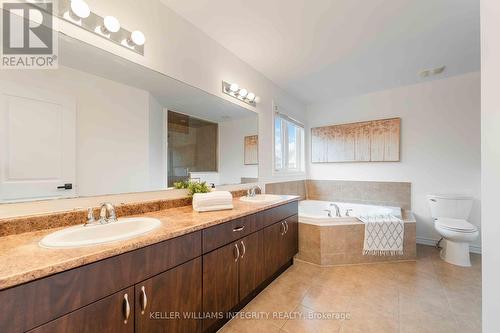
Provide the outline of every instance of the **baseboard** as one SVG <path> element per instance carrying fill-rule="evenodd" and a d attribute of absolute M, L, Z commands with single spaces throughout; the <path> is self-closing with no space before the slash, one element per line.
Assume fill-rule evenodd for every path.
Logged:
<path fill-rule="evenodd" d="M 438 239 L 434 239 L 418 237 L 416 239 L 416 243 L 418 244 L 431 246 L 435 246 L 439 240 Z M 470 252 L 473 253 L 477 254 L 481 254 L 481 246 L 479 245 L 475 245 L 471 244 L 469 247 Z"/>

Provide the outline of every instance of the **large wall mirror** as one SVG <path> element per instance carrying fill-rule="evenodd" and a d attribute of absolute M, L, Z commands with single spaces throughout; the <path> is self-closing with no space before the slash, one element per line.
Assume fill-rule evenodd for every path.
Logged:
<path fill-rule="evenodd" d="M 60 34 L 59 49 L 59 70 L 21 70 L 1 71 L 0 84 L 0 202 L 25 201 L 163 190 L 182 180 L 204 181 L 218 185 L 258 181 L 258 164 L 245 164 L 245 137 L 258 135 L 258 120 L 257 113 L 92 46 Z"/>

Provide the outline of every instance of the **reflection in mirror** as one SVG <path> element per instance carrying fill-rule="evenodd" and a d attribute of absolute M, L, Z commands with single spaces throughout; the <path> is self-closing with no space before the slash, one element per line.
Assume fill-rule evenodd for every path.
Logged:
<path fill-rule="evenodd" d="M 217 185 L 256 181 L 258 176 L 258 165 L 245 165 L 245 137 L 258 135 L 258 119 L 256 113 L 213 95 L 74 39 L 60 34 L 59 47 L 60 65 L 58 70 L 3 71 L 0 81 L 0 180 L 0 202 L 10 202 L 162 190 L 172 186 L 175 181 L 188 179 L 204 181 Z"/>
<path fill-rule="evenodd" d="M 168 111 L 168 183 L 169 188 L 173 186 L 175 182 L 201 179 L 201 173 L 217 173 L 218 124 L 199 119 L 191 116 L 178 113 L 172 111 Z"/>

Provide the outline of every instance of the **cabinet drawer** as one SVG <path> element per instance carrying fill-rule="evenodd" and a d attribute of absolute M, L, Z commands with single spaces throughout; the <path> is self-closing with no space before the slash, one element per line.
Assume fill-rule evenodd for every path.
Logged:
<path fill-rule="evenodd" d="M 264 211 L 260 213 L 259 218 L 261 222 L 262 227 L 266 227 L 285 219 L 291 216 L 298 214 L 298 200 L 290 203 L 280 206 L 269 209 Z"/>
<path fill-rule="evenodd" d="M 88 333 L 105 331 L 111 333 L 134 333 L 134 289 L 132 287 L 107 297 L 97 302 L 91 304 L 30 331 L 30 333 L 64 333 L 68 332 L 77 333 Z"/>
<path fill-rule="evenodd" d="M 0 291 L 0 302 L 3 314 L 0 318 L 0 332 L 24 332 L 103 298 L 201 255 L 201 232 L 196 232 L 129 252 L 97 262 L 63 272 L 19 286 Z"/>
<path fill-rule="evenodd" d="M 257 214 L 246 216 L 203 230 L 203 253 L 206 253 L 232 242 L 254 232 L 260 228 L 257 224 L 258 224 Z"/>

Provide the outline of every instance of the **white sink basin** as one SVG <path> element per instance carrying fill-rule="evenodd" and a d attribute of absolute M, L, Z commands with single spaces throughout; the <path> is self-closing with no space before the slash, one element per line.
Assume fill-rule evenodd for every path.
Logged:
<path fill-rule="evenodd" d="M 40 241 L 39 246 L 47 248 L 73 248 L 89 246 L 127 239 L 133 238 L 149 232 L 159 227 L 161 224 L 160 220 L 151 218 L 121 218 L 116 222 L 112 222 L 105 224 L 99 224 L 86 226 L 80 225 L 60 230 L 46 236 Z"/>
<path fill-rule="evenodd" d="M 260 204 L 273 202 L 278 201 L 282 199 L 282 197 L 278 195 L 268 194 L 257 194 L 253 197 L 244 196 L 239 199 L 244 202 Z"/>

